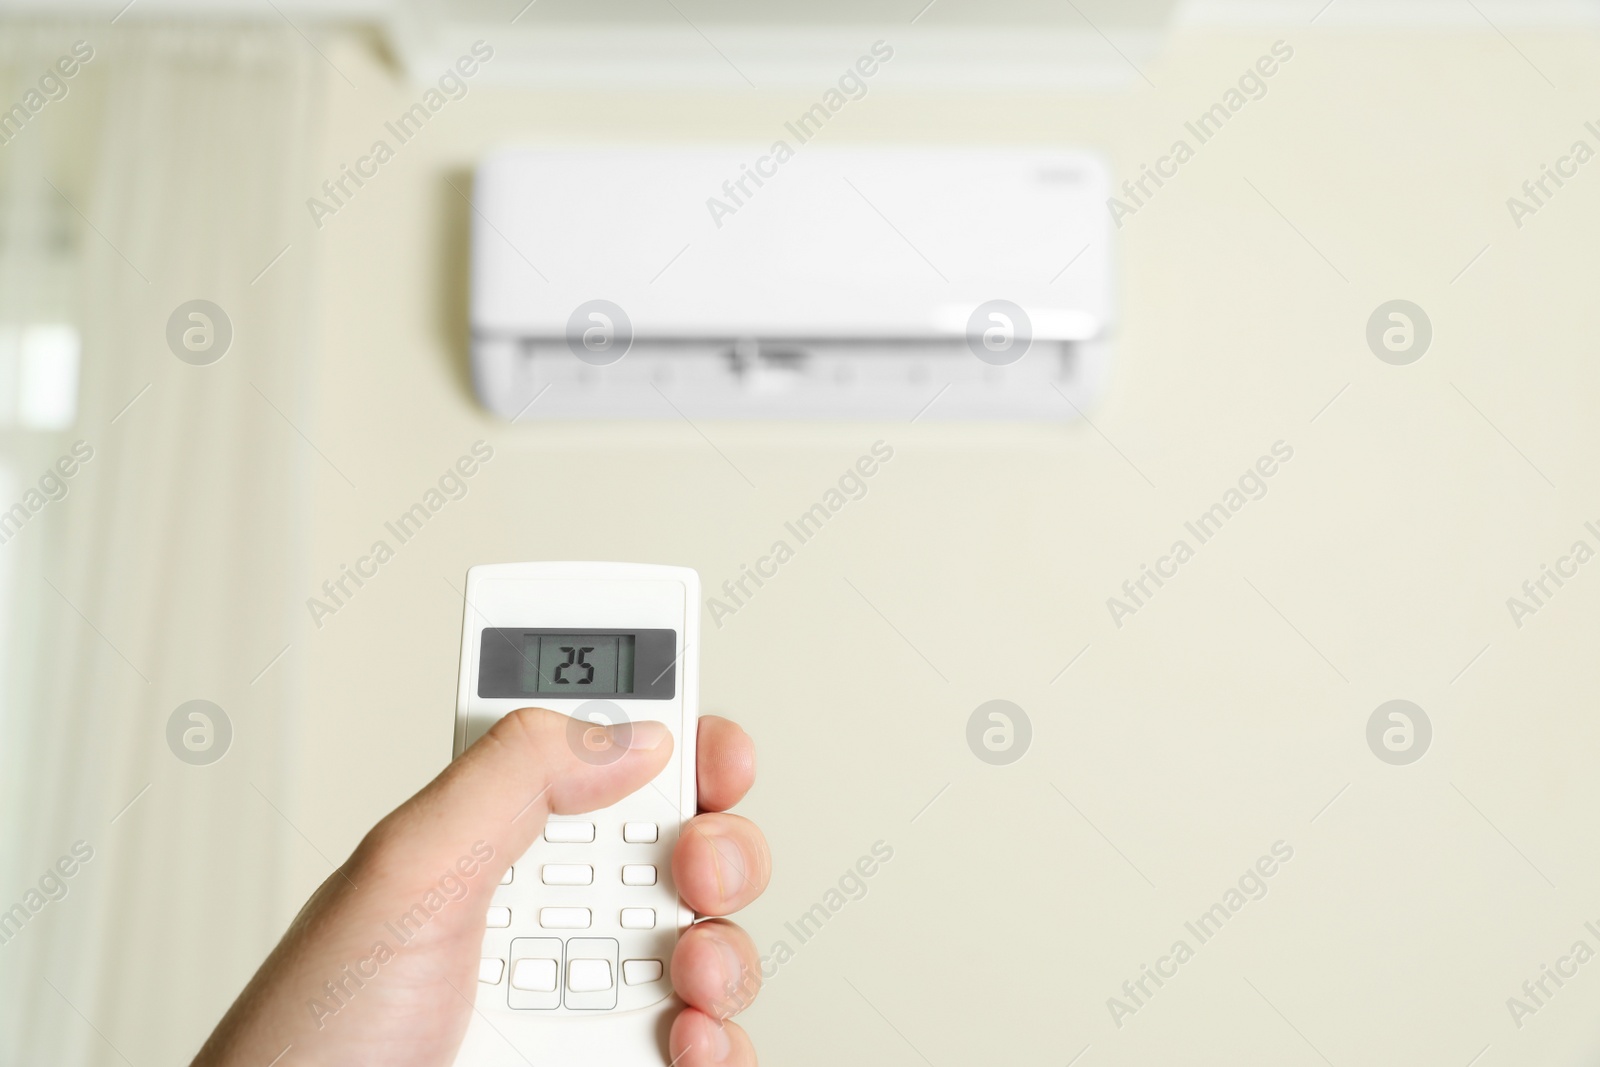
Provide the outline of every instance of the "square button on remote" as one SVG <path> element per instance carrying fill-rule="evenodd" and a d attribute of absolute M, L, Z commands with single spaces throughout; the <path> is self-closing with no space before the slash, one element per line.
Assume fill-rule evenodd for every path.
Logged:
<path fill-rule="evenodd" d="M 561 1001 L 558 977 L 563 961 L 563 942 L 558 938 L 520 938 L 512 940 L 508 1005 L 513 1008 L 549 1010 L 559 1008 Z"/>

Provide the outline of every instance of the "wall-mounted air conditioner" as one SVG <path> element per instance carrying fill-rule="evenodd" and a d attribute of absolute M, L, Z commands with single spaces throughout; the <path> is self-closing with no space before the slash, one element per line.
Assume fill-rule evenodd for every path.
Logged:
<path fill-rule="evenodd" d="M 562 418 L 1067 419 L 1092 400 L 1105 376 L 1113 311 L 1107 170 L 1097 157 L 1083 152 L 1021 148 L 826 148 L 807 144 L 805 120 L 768 145 L 507 150 L 480 165 L 473 191 L 471 319 L 473 378 L 482 403 L 503 417 L 523 421 Z"/>

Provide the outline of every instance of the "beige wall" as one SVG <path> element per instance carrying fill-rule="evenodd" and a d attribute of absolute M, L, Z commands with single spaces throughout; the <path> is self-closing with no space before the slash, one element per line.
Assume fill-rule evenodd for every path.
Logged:
<path fill-rule="evenodd" d="M 1600 115 L 1593 37 L 1518 36 L 1553 88 L 1497 35 L 1361 37 L 1300 30 L 1177 38 L 1147 73 L 1156 86 L 1100 98 L 898 94 L 887 81 L 828 129 L 836 140 L 1028 141 L 1098 146 L 1124 174 L 1154 157 L 1280 35 L 1295 59 L 1120 232 L 1122 332 L 1110 389 L 1091 426 L 709 425 L 702 429 L 757 486 L 750 489 L 689 425 L 502 426 L 471 400 L 463 354 L 466 207 L 444 179 L 466 188 L 474 159 L 501 142 L 767 137 L 801 97 L 766 93 L 600 95 L 479 89 L 439 118 L 324 228 L 295 238 L 319 258 L 320 342 L 309 435 L 357 487 L 316 465 L 310 567 L 298 599 L 358 555 L 476 438 L 492 442 L 496 459 L 345 610 L 292 636 L 309 683 L 294 820 L 332 858 L 448 759 L 463 570 L 476 562 L 573 557 L 692 564 L 713 587 L 753 558 L 877 438 L 896 454 L 855 503 L 703 648 L 705 707 L 741 718 L 762 747 L 761 781 L 744 810 L 767 828 L 777 858 L 773 889 L 744 919 L 764 948 L 879 839 L 896 857 L 779 975 L 748 1020 L 768 1063 L 1062 1063 L 1091 1045 L 1081 1063 L 1468 1063 L 1571 1062 L 1594 1052 L 1600 964 L 1590 965 L 1518 1032 L 1503 1002 L 1599 919 L 1600 853 L 1588 831 L 1600 721 L 1592 712 L 1600 567 L 1588 568 L 1519 631 L 1503 602 L 1597 518 L 1593 242 L 1600 219 L 1600 162 L 1590 166 L 1519 232 L 1503 201 Z M 1295 458 L 1143 611 L 1116 628 L 1104 602 L 1279 439 Z M 1105 1003 L 1279 839 L 1295 849 L 1264 900 L 1249 905 L 1120 1031 Z M 329 52 L 361 91 L 332 78 L 318 174 L 354 157 L 415 94 L 349 39 Z M 1362 341 L 1372 308 L 1396 296 L 1421 303 L 1436 325 L 1432 351 L 1410 368 L 1382 365 Z M 1364 726 L 1376 704 L 1412 698 L 1433 717 L 1434 749 L 1413 767 L 1384 766 L 1365 747 Z M 980 764 L 963 740 L 971 709 L 997 696 L 1018 702 L 1034 722 L 1033 750 L 1010 768 Z M 297 842 L 283 920 L 328 869 Z M 554 473 L 584 472 L 545 503 Z"/>

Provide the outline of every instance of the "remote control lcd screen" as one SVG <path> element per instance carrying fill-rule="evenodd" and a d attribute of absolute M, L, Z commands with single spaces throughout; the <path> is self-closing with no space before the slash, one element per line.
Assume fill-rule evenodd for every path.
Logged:
<path fill-rule="evenodd" d="M 569 695 L 581 693 L 615 695 L 632 694 L 636 638 L 632 635 L 561 634 L 557 635 L 530 634 L 524 636 L 522 688 L 524 692 Z"/>
<path fill-rule="evenodd" d="M 488 698 L 561 698 L 622 697 L 634 699 L 671 699 L 675 693 L 676 631 L 665 629 L 567 631 L 551 629 L 485 628 L 482 634 L 479 663 L 478 696 Z"/>

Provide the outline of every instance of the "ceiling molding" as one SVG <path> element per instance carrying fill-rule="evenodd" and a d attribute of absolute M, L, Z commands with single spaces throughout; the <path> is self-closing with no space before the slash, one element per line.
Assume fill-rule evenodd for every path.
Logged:
<path fill-rule="evenodd" d="M 1147 31 L 1118 33 L 1115 50 L 1095 32 L 890 26 L 862 26 L 773 30 L 746 27 L 648 28 L 547 27 L 524 33 L 507 33 L 504 27 L 459 25 L 425 27 L 400 23 L 391 28 L 393 49 L 414 79 L 431 80 L 475 39 L 489 40 L 497 50 L 494 62 L 483 67 L 482 81 L 529 87 L 637 90 L 647 88 L 824 92 L 881 40 L 894 51 L 870 82 L 900 90 L 1116 89 L 1141 80 L 1140 68 L 1155 57 L 1163 36 Z"/>

